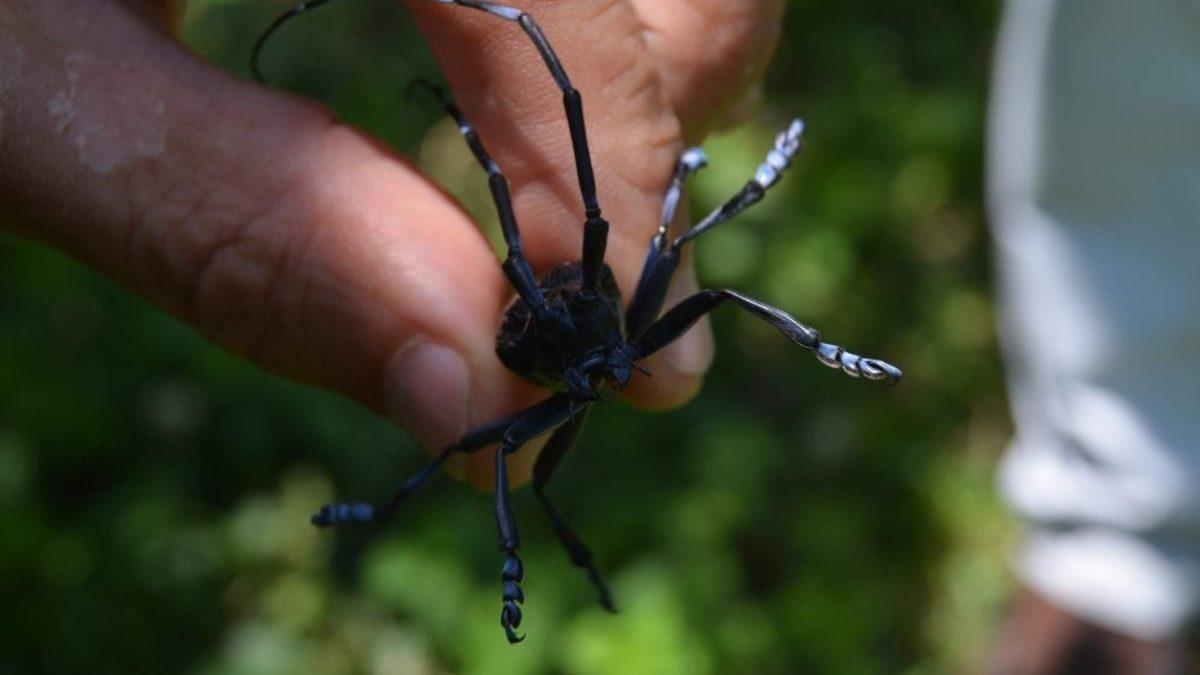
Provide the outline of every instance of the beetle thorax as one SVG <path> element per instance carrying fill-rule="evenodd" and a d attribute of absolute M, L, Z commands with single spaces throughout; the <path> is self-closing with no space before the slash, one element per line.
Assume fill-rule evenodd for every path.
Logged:
<path fill-rule="evenodd" d="M 582 287 L 582 271 L 579 263 L 565 263 L 550 270 L 538 279 L 545 298 L 545 306 L 538 312 L 531 311 L 519 298 L 515 298 L 504 314 L 497 337 L 497 355 L 507 367 L 529 380 L 555 390 L 571 392 L 581 398 L 598 398 L 603 391 L 622 388 L 628 381 L 632 365 L 632 355 L 624 340 L 619 290 L 608 267 L 603 268 L 599 292 L 586 293 Z"/>

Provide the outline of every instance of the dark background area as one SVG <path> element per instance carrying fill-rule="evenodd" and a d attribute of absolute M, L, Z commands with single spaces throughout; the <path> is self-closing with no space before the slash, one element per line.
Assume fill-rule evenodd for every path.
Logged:
<path fill-rule="evenodd" d="M 498 626 L 497 558 L 489 496 L 442 477 L 384 531 L 319 532 L 307 523 L 312 510 L 335 497 L 385 496 L 426 458 L 403 432 L 336 396 L 284 382 L 222 353 L 170 318 L 54 251 L 0 234 L 0 576 L 6 616 L 0 635 L 0 673 L 683 673 L 959 673 L 979 655 L 1011 584 L 1003 565 L 1014 531 L 992 493 L 991 466 L 1009 434 L 994 336 L 982 204 L 982 136 L 990 51 L 997 7 L 992 0 L 789 2 L 783 38 L 751 125 L 705 143 L 712 163 L 694 182 L 693 213 L 705 212 L 742 184 L 791 115 L 802 115 L 810 130 L 797 167 L 762 205 L 700 241 L 696 258 L 702 284 L 734 287 L 786 309 L 840 343 L 893 360 L 907 372 L 898 388 L 871 386 L 824 368 L 747 314 L 724 310 L 713 316 L 719 357 L 698 399 L 665 415 L 602 405 L 551 490 L 606 570 L 622 612 L 608 617 L 564 555 L 527 489 L 514 496 L 523 530 L 529 641 L 509 648 Z M 437 76 L 432 60 L 401 9 L 386 2 L 347 2 L 295 22 L 270 45 L 263 65 L 278 85 L 313 96 L 416 159 L 486 221 L 491 218 L 483 182 L 454 132 L 432 106 L 407 104 L 402 86 L 417 75 Z M 184 40 L 204 56 L 242 74 L 253 38 L 288 2 L 192 1 Z"/>

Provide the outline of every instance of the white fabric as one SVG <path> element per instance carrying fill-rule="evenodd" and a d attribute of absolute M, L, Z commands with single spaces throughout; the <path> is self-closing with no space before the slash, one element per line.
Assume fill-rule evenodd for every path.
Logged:
<path fill-rule="evenodd" d="M 1019 566 L 1023 580 L 1047 596 L 1101 625 L 1144 638 L 1165 637 L 1197 607 L 1196 561 L 1200 559 L 1200 0 L 1010 0 L 1000 35 L 993 86 L 989 146 L 989 197 L 999 279 L 1001 328 L 1017 435 L 1001 466 L 1000 483 L 1007 499 L 1035 528 Z"/>
<path fill-rule="evenodd" d="M 1037 533 L 1029 537 L 1017 567 L 1024 580 L 1048 599 L 1098 623 L 1137 637 L 1154 640 L 1170 636 L 1188 619 L 1191 606 L 1185 599 L 1191 594 L 1196 569 L 1191 561 L 1174 557 L 1147 539 L 1108 527 Z"/>

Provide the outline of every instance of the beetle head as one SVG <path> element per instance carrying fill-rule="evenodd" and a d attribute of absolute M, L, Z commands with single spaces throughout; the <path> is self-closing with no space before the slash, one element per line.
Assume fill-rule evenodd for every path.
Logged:
<path fill-rule="evenodd" d="M 629 383 L 633 369 L 637 367 L 634 363 L 634 353 L 625 343 L 615 346 L 607 346 L 593 352 L 577 364 L 565 370 L 564 375 L 568 391 L 576 398 L 583 400 L 598 400 L 612 398 Z"/>

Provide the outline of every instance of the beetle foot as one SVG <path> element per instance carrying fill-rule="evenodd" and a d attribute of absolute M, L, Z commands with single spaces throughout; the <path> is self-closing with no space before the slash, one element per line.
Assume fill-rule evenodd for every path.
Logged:
<path fill-rule="evenodd" d="M 503 596 L 503 605 L 500 617 L 501 625 L 504 629 L 509 644 L 515 644 L 524 640 L 526 635 L 517 633 L 515 629 L 519 627 L 522 620 L 522 612 L 518 604 L 525 602 L 524 594 L 519 584 L 523 579 L 523 566 L 521 561 L 514 550 L 507 550 L 502 572 Z"/>
<path fill-rule="evenodd" d="M 817 346 L 815 351 L 818 359 L 826 366 L 843 370 L 847 374 L 853 377 L 861 376 L 871 380 L 889 380 L 894 383 L 899 381 L 903 374 L 900 369 L 883 360 L 863 357 L 845 350 L 840 346 L 829 343 L 821 342 Z"/>
<path fill-rule="evenodd" d="M 343 503 L 323 506 L 320 511 L 311 517 L 312 524 L 321 527 L 337 526 L 352 523 L 369 523 L 375 521 L 375 507 L 366 503 L 358 502 L 356 503 Z"/>

